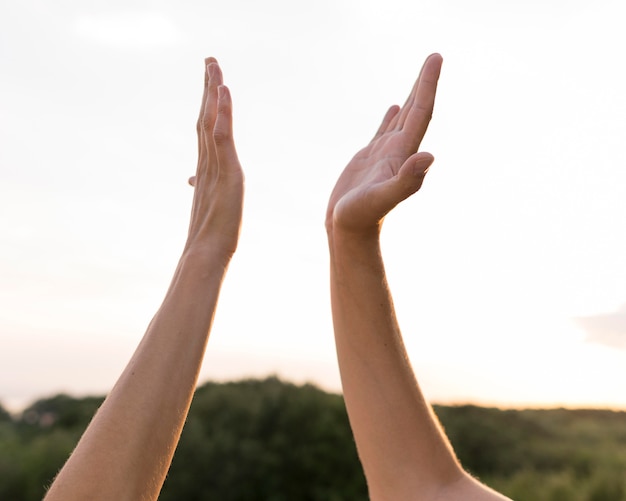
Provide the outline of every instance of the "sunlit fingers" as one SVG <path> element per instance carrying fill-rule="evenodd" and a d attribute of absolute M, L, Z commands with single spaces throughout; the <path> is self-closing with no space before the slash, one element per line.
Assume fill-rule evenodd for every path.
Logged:
<path fill-rule="evenodd" d="M 218 89 L 218 114 L 216 120 L 213 136 L 216 154 L 220 171 L 220 175 L 231 174 L 240 175 L 241 170 L 233 138 L 232 111 L 232 102 L 229 90 L 225 85 L 221 85 Z"/>
<path fill-rule="evenodd" d="M 212 60 L 207 66 L 208 82 L 208 86 L 201 132 L 203 142 L 201 155 L 197 173 L 198 179 L 198 183 L 202 185 L 202 180 L 208 172 L 209 164 L 215 155 L 215 149 L 213 139 L 213 131 L 217 114 L 218 87 L 222 84 L 222 75 L 220 67 L 216 61 Z"/>
<path fill-rule="evenodd" d="M 217 89 L 222 83 L 222 75 L 220 67 L 215 60 L 214 60 L 207 65 L 208 82 L 207 93 L 205 99 L 203 121 L 203 125 L 205 132 L 212 131 L 217 113 Z"/>
<path fill-rule="evenodd" d="M 216 59 L 212 57 L 207 57 L 204 61 L 204 89 L 201 104 L 201 106 L 197 122 L 198 132 L 200 132 L 200 128 L 204 117 L 205 109 L 205 105 L 207 100 L 208 92 L 209 75 L 208 70 L 208 65 L 212 63 L 217 63 Z"/>
<path fill-rule="evenodd" d="M 432 54 L 426 61 L 422 69 L 414 99 L 409 108 L 401 129 L 409 139 L 415 149 L 419 146 L 429 124 L 433 111 L 438 80 L 440 73 L 442 62 L 442 57 L 438 54 Z"/>
<path fill-rule="evenodd" d="M 423 66 L 419 75 L 413 86 L 411 91 L 406 101 L 394 119 L 389 125 L 389 130 L 401 130 L 407 117 L 411 106 L 415 98 L 419 84 L 419 81 L 423 70 Z"/>

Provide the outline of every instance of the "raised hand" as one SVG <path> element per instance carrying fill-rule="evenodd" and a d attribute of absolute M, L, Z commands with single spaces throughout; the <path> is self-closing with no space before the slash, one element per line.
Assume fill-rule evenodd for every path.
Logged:
<path fill-rule="evenodd" d="M 203 98 L 197 123 L 198 143 L 198 162 L 196 174 L 189 181 L 195 191 L 186 250 L 196 255 L 208 252 L 218 252 L 228 260 L 236 250 L 240 229 L 243 203 L 244 177 L 235 148 L 232 127 L 232 103 L 229 90 L 224 84 L 221 70 L 215 58 L 206 58 L 206 63 Z"/>
<path fill-rule="evenodd" d="M 429 153 L 417 152 L 432 115 L 437 84 L 442 62 L 441 55 L 433 54 L 427 59 L 407 101 L 402 108 L 395 106 L 390 108 L 373 140 L 353 158 L 341 175 L 330 197 L 326 218 L 329 242 L 331 301 L 337 353 L 345 402 L 372 501 L 416 499 L 427 501 L 457 500 L 502 501 L 506 499 L 473 479 L 462 469 L 446 436 L 420 389 L 405 348 L 386 277 L 379 239 L 383 218 L 395 206 L 418 190 L 433 159 Z"/>
<path fill-rule="evenodd" d="M 378 131 L 369 144 L 355 155 L 341 175 L 331 195 L 326 216 L 326 224 L 329 231 L 341 229 L 351 233 L 378 234 L 383 217 L 400 202 L 419 190 L 429 166 L 434 161 L 431 154 L 417 151 L 427 129 L 433 111 L 436 89 L 443 58 L 438 54 L 432 54 L 425 62 L 418 78 L 404 106 L 392 106 L 387 112 Z"/>
<path fill-rule="evenodd" d="M 76 448 L 48 491 L 45 501 L 91 501 L 128 500 L 156 501 L 171 461 L 190 406 L 212 324 L 220 290 L 230 258 L 236 249 L 241 221 L 243 198 L 243 174 L 237 157 L 232 134 L 232 108 L 229 90 L 223 85 L 221 71 L 215 59 L 209 57 L 205 62 L 204 94 L 197 128 L 199 148 L 197 173 L 190 181 L 195 189 L 187 242 L 170 286 L 161 305 L 128 364 L 81 438 Z"/>

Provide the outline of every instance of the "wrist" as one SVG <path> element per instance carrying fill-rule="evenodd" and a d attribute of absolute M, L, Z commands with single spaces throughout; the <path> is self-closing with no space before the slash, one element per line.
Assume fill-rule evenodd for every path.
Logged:
<path fill-rule="evenodd" d="M 338 251 L 348 251 L 365 250 L 379 247 L 380 241 L 380 225 L 364 228 L 345 227 L 335 224 L 327 224 L 326 227 L 329 246 L 331 252 Z"/>
<path fill-rule="evenodd" d="M 382 261 L 379 235 L 378 232 L 370 232 L 366 233 L 336 230 L 329 232 L 328 236 L 330 260 L 332 268 L 338 273 L 342 274 L 350 270 L 352 270 L 379 269 Z"/>

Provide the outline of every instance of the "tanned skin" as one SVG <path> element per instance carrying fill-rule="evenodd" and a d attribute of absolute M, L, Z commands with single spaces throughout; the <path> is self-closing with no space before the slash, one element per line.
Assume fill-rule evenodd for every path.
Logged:
<path fill-rule="evenodd" d="M 380 245 L 380 234 L 384 218 L 396 205 L 418 191 L 433 160 L 433 155 L 417 151 L 431 119 L 442 61 L 440 54 L 432 54 L 425 62 L 419 77 L 403 107 L 393 106 L 387 112 L 377 133 L 368 145 L 356 154 L 340 176 L 330 197 L 326 217 L 326 224 L 330 254 L 331 301 L 337 353 L 346 405 L 372 501 L 501 501 L 506 499 L 475 480 L 462 469 L 430 405 L 425 401 L 406 353 L 386 277 Z"/>
<path fill-rule="evenodd" d="M 44 501 L 145 501 L 157 499 L 169 467 L 190 406 L 215 312 L 221 285 L 231 258 L 237 246 L 241 223 L 244 185 L 244 178 L 233 141 L 231 95 L 223 83 L 221 69 L 213 57 L 205 60 L 204 92 L 197 126 L 199 155 L 196 174 L 190 181 L 195 187 L 188 237 L 173 279 L 162 304 L 126 368 L 81 438 L 76 448 L 50 487 Z"/>

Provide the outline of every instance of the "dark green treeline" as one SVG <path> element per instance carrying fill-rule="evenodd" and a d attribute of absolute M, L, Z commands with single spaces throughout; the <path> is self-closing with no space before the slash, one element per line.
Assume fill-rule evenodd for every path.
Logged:
<path fill-rule="evenodd" d="M 198 388 L 182 437 L 160 499 L 164 501 L 232 501 L 316 501 L 367 500 L 367 491 L 341 396 L 324 392 L 311 385 L 297 386 L 274 378 L 226 383 L 208 383 Z M 626 501 L 626 413 L 595 410 L 502 410 L 472 406 L 436 406 L 436 411 L 465 467 L 488 484 L 518 501 Z M 71 451 L 91 417 L 102 401 L 102 397 L 77 399 L 61 395 L 35 402 L 19 416 L 10 416 L 0 405 L 0 501 L 40 501 L 48 485 Z"/>

